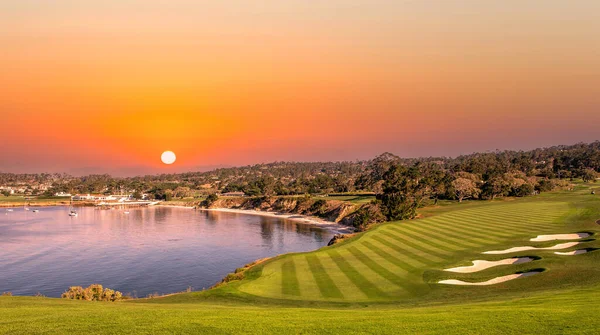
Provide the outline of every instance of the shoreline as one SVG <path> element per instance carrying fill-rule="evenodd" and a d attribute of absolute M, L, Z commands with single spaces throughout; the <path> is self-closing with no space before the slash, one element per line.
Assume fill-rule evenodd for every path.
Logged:
<path fill-rule="evenodd" d="M 0 208 L 12 208 L 33 207 L 45 207 L 64 206 L 68 206 L 70 202 L 66 201 L 66 202 L 61 201 L 59 202 L 42 202 L 38 203 L 32 202 L 33 203 L 19 202 L 13 202 L 15 203 L 7 202 L 3 202 L 5 203 L 0 202 Z"/>
<path fill-rule="evenodd" d="M 163 204 L 157 204 L 159 205 L 149 207 L 165 207 L 187 209 L 195 209 L 203 211 L 251 215 L 283 219 L 314 226 L 327 230 L 335 234 L 340 234 L 344 235 L 354 233 L 355 231 L 353 227 L 343 225 L 335 222 L 329 221 L 313 216 L 307 216 L 299 214 L 276 212 L 272 212 L 244 209 L 218 208 L 199 208 L 190 206 Z M 18 208 L 26 206 L 29 207 L 44 207 L 65 206 L 69 206 L 68 202 L 59 201 L 55 202 L 43 202 L 38 204 L 34 203 L 4 203 L 0 202 L 0 208 Z M 76 207 L 93 207 L 93 204 L 84 202 L 82 203 L 71 204 Z"/>
<path fill-rule="evenodd" d="M 254 210 L 222 208 L 197 208 L 197 210 L 211 212 L 215 212 L 239 214 L 262 216 L 267 217 L 283 219 L 314 226 L 327 230 L 335 234 L 349 234 L 354 233 L 354 228 L 330 221 L 327 221 L 317 217 L 297 214 L 277 212 L 270 212 Z"/>
<path fill-rule="evenodd" d="M 158 204 L 154 206 L 149 206 L 152 207 L 165 207 L 176 208 L 189 209 L 193 209 L 197 208 L 192 206 L 176 205 L 162 204 Z"/>

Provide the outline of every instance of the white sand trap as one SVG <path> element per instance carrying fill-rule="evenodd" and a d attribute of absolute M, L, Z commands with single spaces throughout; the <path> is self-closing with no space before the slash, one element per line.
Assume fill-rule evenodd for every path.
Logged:
<path fill-rule="evenodd" d="M 533 271 L 531 272 L 521 273 L 498 277 L 492 279 L 484 282 L 466 282 L 459 280 L 452 279 L 450 280 L 443 280 L 438 283 L 440 284 L 457 285 L 480 286 L 491 285 L 500 283 L 504 282 L 523 277 L 534 275 L 541 272 Z"/>
<path fill-rule="evenodd" d="M 444 271 L 454 272 L 461 273 L 471 273 L 481 271 L 493 267 L 501 265 L 505 265 L 526 263 L 534 260 L 534 258 L 526 257 L 519 257 L 517 258 L 510 258 L 497 261 L 476 260 L 472 262 L 473 264 L 472 266 L 468 266 L 445 269 Z"/>
<path fill-rule="evenodd" d="M 572 234 L 564 234 L 544 235 L 540 235 L 535 238 L 530 239 L 530 241 L 539 242 L 557 240 L 569 240 L 585 238 L 590 236 L 590 234 L 588 233 L 576 233 Z"/>
<path fill-rule="evenodd" d="M 581 242 L 569 242 L 567 243 L 557 244 L 557 245 L 550 247 L 542 248 L 532 247 L 534 246 L 515 247 L 508 249 L 504 250 L 492 251 L 487 251 L 482 253 L 485 254 L 505 254 L 523 251 L 532 250 L 557 250 L 569 248 L 579 244 Z"/>
<path fill-rule="evenodd" d="M 579 249 L 581 250 L 577 250 L 566 252 L 555 252 L 555 254 L 560 255 L 574 255 L 583 254 L 588 252 L 588 250 L 584 249 Z"/>

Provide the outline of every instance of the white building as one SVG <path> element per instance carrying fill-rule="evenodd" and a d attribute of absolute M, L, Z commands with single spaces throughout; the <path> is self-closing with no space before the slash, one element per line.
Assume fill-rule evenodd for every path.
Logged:
<path fill-rule="evenodd" d="M 74 201 L 104 201 L 117 200 L 118 198 L 112 195 L 91 194 L 77 194 L 71 198 Z"/>

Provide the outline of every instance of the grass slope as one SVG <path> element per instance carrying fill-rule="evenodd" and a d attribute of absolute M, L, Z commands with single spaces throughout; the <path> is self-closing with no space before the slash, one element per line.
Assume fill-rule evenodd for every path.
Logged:
<path fill-rule="evenodd" d="M 600 218 L 600 197 L 589 195 L 589 185 L 581 185 L 575 191 L 555 193 L 521 200 L 448 204 L 422 210 L 422 219 L 384 224 L 334 246 L 307 253 L 281 255 L 248 270 L 244 280 L 232 282 L 213 290 L 173 295 L 165 298 L 116 303 L 94 303 L 30 297 L 0 297 L 0 333 L 22 334 L 37 333 L 284 333 L 441 333 L 450 334 L 595 333 L 600 324 L 600 267 L 600 251 L 574 256 L 559 256 L 550 251 L 528 251 L 504 255 L 481 255 L 483 251 L 530 245 L 542 247 L 562 243 L 558 241 L 536 243 L 528 240 L 540 234 L 587 232 L 595 233 L 581 245 L 563 251 L 600 246 L 596 239 L 600 231 L 595 221 Z M 535 256 L 540 258 L 530 263 L 501 266 L 470 274 L 460 274 L 441 271 L 445 268 L 468 265 L 475 259 L 496 260 L 515 256 Z M 491 286 L 467 287 L 436 284 L 441 279 L 480 281 L 531 269 L 545 269 L 541 274 Z"/>
<path fill-rule="evenodd" d="M 565 227 L 564 220 L 568 215 L 574 213 L 567 202 L 556 199 L 540 200 L 521 202 L 499 202 L 481 206 L 454 210 L 418 220 L 384 224 L 348 242 L 335 247 L 324 248 L 309 254 L 296 254 L 286 255 L 265 264 L 259 277 L 240 285 L 239 291 L 258 296 L 279 299 L 342 301 L 351 302 L 396 301 L 428 295 L 431 291 L 440 290 L 437 280 L 449 278 L 482 280 L 513 273 L 517 271 L 548 266 L 549 262 L 537 261 L 527 264 L 500 267 L 468 275 L 453 274 L 439 271 L 445 268 L 469 264 L 471 260 L 484 258 L 494 260 L 514 256 L 529 255 L 533 252 L 489 256 L 480 254 L 484 251 L 532 244 L 529 239 L 540 234 L 561 233 L 582 230 L 577 227 Z M 535 251 L 544 260 L 560 260 L 549 251 L 545 252 Z M 558 242 L 535 243 L 540 246 L 552 245 Z M 529 281 L 545 280 L 544 275 L 540 277 Z M 479 292 L 481 287 L 471 290 Z"/>
<path fill-rule="evenodd" d="M 505 334 L 597 334 L 598 320 L 598 308 L 591 308 L 600 298 L 600 286 L 586 289 L 548 292 L 531 297 L 494 302 L 469 303 L 465 304 L 406 308 L 382 306 L 343 308 L 295 308 L 276 306 L 256 306 L 245 304 L 213 304 L 205 302 L 187 303 L 97 303 L 28 297 L 14 298 L 0 297 L 0 333 L 5 334 L 216 334 L 256 334 L 265 333 L 288 334 Z"/>

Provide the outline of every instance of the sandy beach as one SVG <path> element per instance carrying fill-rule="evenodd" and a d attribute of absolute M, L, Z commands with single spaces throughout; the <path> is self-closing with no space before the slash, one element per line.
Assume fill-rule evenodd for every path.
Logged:
<path fill-rule="evenodd" d="M 253 210 L 218 208 L 204 209 L 200 208 L 198 210 L 214 212 L 232 213 L 250 215 L 256 215 L 284 219 L 294 221 L 305 224 L 314 225 L 337 234 L 348 234 L 354 232 L 354 228 L 329 221 L 327 221 L 317 217 L 294 214 L 275 212 L 269 212 Z"/>

